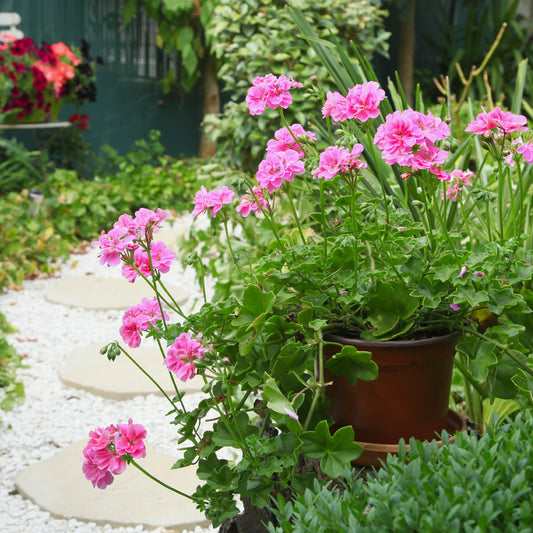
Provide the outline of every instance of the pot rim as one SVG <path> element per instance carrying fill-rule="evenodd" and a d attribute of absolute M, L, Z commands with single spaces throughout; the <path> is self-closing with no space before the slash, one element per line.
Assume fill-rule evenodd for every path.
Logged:
<path fill-rule="evenodd" d="M 457 340 L 461 335 L 461 331 L 454 331 L 445 335 L 412 340 L 386 340 L 382 341 L 374 340 L 366 340 L 355 337 L 347 337 L 337 334 L 327 334 L 323 337 L 326 342 L 331 341 L 354 346 L 364 346 L 370 348 L 394 348 L 403 347 L 407 348 L 412 347 L 425 346 L 450 342 Z"/>

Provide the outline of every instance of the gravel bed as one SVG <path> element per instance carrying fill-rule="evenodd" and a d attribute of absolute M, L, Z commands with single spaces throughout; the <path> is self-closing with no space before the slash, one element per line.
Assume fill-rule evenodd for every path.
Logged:
<path fill-rule="evenodd" d="M 118 332 L 123 311 L 94 311 L 72 308 L 47 302 L 44 297 L 58 278 L 83 275 L 120 276 L 120 268 L 109 268 L 98 265 L 96 248 L 91 247 L 83 254 L 75 254 L 65 261 L 54 276 L 25 281 L 21 290 L 4 291 L 0 296 L 0 310 L 18 331 L 8 336 L 8 341 L 25 359 L 25 368 L 18 370 L 25 387 L 25 402 L 9 412 L 0 411 L 0 532 L 5 533 L 19 533 L 29 531 L 44 533 L 52 532 L 123 533 L 148 531 L 142 527 L 113 527 L 78 521 L 57 519 L 16 493 L 14 481 L 17 472 L 38 461 L 46 459 L 74 442 L 87 439 L 89 430 L 131 418 L 145 425 L 148 433 L 147 444 L 159 451 L 175 455 L 176 446 L 175 427 L 165 422 L 164 415 L 168 410 L 164 399 L 154 395 L 119 401 L 103 398 L 82 390 L 68 388 L 59 381 L 58 372 L 66 359 L 77 348 L 96 342 L 107 343 L 120 338 Z M 173 276 L 177 276 L 181 286 L 190 287 L 196 297 L 198 289 L 192 272 L 170 272 L 168 282 L 172 283 Z M 204 529 L 197 527 L 194 533 L 215 532 L 213 528 Z M 197 402 L 202 395 L 196 394 L 189 397 L 191 403 Z M 148 530 L 164 533 L 166 528 Z M 0 388 L 0 401 L 4 395 Z"/>

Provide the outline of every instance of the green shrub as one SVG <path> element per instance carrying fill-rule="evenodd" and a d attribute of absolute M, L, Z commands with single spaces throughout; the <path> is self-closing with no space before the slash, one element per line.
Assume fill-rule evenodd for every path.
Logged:
<path fill-rule="evenodd" d="M 113 150 L 108 148 L 100 165 L 99 174 L 92 180 L 80 180 L 75 171 L 57 169 L 42 186 L 45 197 L 43 204 L 43 214 L 53 221 L 56 231 L 64 238 L 72 242 L 79 240 L 92 240 L 104 229 L 109 229 L 121 213 L 132 214 L 141 207 L 154 206 L 179 212 L 190 207 L 196 188 L 196 163 L 173 159 L 163 154 L 163 147 L 159 142 L 160 132 L 152 131 L 148 140 L 137 141 L 126 155 L 120 156 Z"/>
<path fill-rule="evenodd" d="M 279 0 L 245 0 L 237 3 L 232 0 L 220 0 L 214 10 L 206 30 L 206 37 L 219 66 L 217 75 L 230 99 L 221 115 L 215 119 L 209 119 L 212 135 L 218 139 L 219 153 L 234 166 L 253 172 L 264 151 L 264 139 L 271 137 L 279 125 L 278 114 L 265 115 L 251 119 L 244 101 L 245 96 L 255 77 L 265 75 L 270 72 L 293 77 L 303 83 L 315 76 L 325 85 L 330 80 L 324 67 L 320 65 L 314 52 L 306 41 L 301 38 L 294 22 L 286 8 L 287 2 Z M 386 13 L 373 0 L 299 0 L 290 3 L 304 12 L 322 39 L 335 35 L 346 48 L 352 40 L 368 58 L 375 52 L 387 55 L 389 34 L 383 26 Z M 301 98 L 293 109 L 299 109 L 294 116 L 292 109 L 286 110 L 289 123 L 296 121 L 304 124 L 309 113 L 314 111 L 312 104 Z"/>
<path fill-rule="evenodd" d="M 445 446 L 411 440 L 409 453 L 401 452 L 399 457 L 390 457 L 387 466 L 378 471 L 374 479 L 370 474 L 364 481 L 351 472 L 344 488 L 331 490 L 317 481 L 314 490 L 307 490 L 293 503 L 282 504 L 276 512 L 281 525 L 277 527 L 269 526 L 271 532 L 300 532 L 317 531 L 328 533 L 352 531 L 363 532 L 387 531 L 392 532 L 502 532 L 531 532 L 533 527 L 533 444 L 531 440 L 533 429 L 533 412 L 529 410 L 518 414 L 513 422 L 508 419 L 498 423 L 496 416 L 485 434 L 480 438 L 474 433 L 461 432 L 452 445 L 448 441 L 448 437 L 444 433 Z"/>
<path fill-rule="evenodd" d="M 5 388 L 5 395 L 0 405 L 1 409 L 9 410 L 19 401 L 24 397 L 24 387 L 21 381 L 16 379 L 16 369 L 22 366 L 22 358 L 11 345 L 10 346 L 5 338 L 5 334 L 15 332 L 17 330 L 8 324 L 4 315 L 0 312 L 0 387 Z"/>

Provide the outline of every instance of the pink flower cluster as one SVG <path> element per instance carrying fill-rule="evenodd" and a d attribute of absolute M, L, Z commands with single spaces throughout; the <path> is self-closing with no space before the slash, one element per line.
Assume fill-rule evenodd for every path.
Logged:
<path fill-rule="evenodd" d="M 263 113 L 267 106 L 272 109 L 279 107 L 286 109 L 292 102 L 292 96 L 289 91 L 293 88 L 302 87 L 302 84 L 297 82 L 282 75 L 277 77 L 270 73 L 263 77 L 256 77 L 246 96 L 246 102 L 251 115 L 258 115 Z"/>
<path fill-rule="evenodd" d="M 141 303 L 131 307 L 124 314 L 122 320 L 122 325 L 119 331 L 125 343 L 132 348 L 136 348 L 140 345 L 141 339 L 140 332 L 148 330 L 155 326 L 156 321 L 162 319 L 161 310 L 156 297 L 152 299 L 144 298 Z M 168 314 L 164 311 L 164 319 L 169 320 Z"/>
<path fill-rule="evenodd" d="M 459 193 L 461 192 L 464 186 L 472 186 L 472 182 L 470 180 L 473 176 L 474 173 L 470 171 L 454 170 L 448 175 L 450 177 L 445 181 L 449 182 L 446 187 L 446 193 L 441 196 L 443 201 L 445 197 L 453 201 L 457 201 Z"/>
<path fill-rule="evenodd" d="M 204 353 L 210 350 L 202 344 L 200 340 L 193 338 L 189 333 L 181 333 L 174 341 L 169 348 L 164 362 L 170 372 L 176 375 L 180 380 L 185 382 L 196 375 L 195 360 L 201 359 L 205 359 Z"/>
<path fill-rule="evenodd" d="M 318 168 L 311 172 L 314 177 L 322 178 L 327 181 L 331 180 L 340 173 L 346 174 L 354 170 L 360 170 L 366 167 L 366 163 L 358 159 L 363 150 L 363 146 L 357 142 L 353 147 L 352 151 L 342 146 L 333 145 L 326 148 L 320 155 Z"/>
<path fill-rule="evenodd" d="M 112 230 L 107 233 L 103 232 L 98 240 L 90 244 L 100 247 L 100 264 L 104 265 L 113 266 L 120 264 L 126 250 L 135 250 L 139 248 L 138 240 L 141 239 L 151 240 L 153 233 L 157 232 L 160 228 L 161 222 L 169 216 L 167 212 L 161 209 L 154 211 L 145 208 L 141 208 L 135 214 L 135 218 L 127 214 L 121 215 L 115 223 Z"/>
<path fill-rule="evenodd" d="M 302 157 L 305 155 L 302 147 L 298 141 L 312 142 L 316 142 L 316 135 L 312 132 L 306 131 L 302 125 L 298 123 L 294 123 L 288 127 L 285 127 L 277 130 L 274 135 L 274 139 L 270 139 L 267 143 L 267 152 L 282 152 L 290 149 L 296 151 Z"/>
<path fill-rule="evenodd" d="M 127 463 L 125 456 L 132 458 L 142 458 L 146 456 L 146 448 L 143 440 L 147 433 L 145 428 L 140 424 L 134 424 L 131 418 L 127 424 L 110 425 L 106 429 L 98 428 L 88 434 L 90 438 L 83 452 L 83 464 L 82 469 L 85 476 L 96 487 L 104 489 L 114 481 L 113 475 L 121 474 L 125 470 Z"/>
<path fill-rule="evenodd" d="M 448 155 L 447 151 L 437 147 L 435 143 L 448 137 L 450 133 L 448 125 L 439 118 L 433 116 L 430 112 L 426 115 L 410 109 L 402 111 L 397 111 L 387 116 L 385 122 L 378 127 L 374 138 L 374 142 L 382 152 L 382 156 L 389 165 L 396 163 L 402 166 L 410 167 L 412 171 L 423 169 L 431 169 L 443 163 Z"/>
<path fill-rule="evenodd" d="M 498 106 L 489 112 L 483 111 L 477 115 L 475 119 L 467 126 L 466 131 L 489 138 L 490 137 L 499 137 L 514 131 L 523 131 L 527 130 L 527 120 L 525 116 L 502 111 Z"/>
<path fill-rule="evenodd" d="M 533 143 L 522 142 L 516 149 L 516 152 L 522 155 L 524 159 L 527 163 L 532 164 L 533 162 Z"/>
<path fill-rule="evenodd" d="M 260 162 L 256 175 L 256 179 L 260 187 L 267 190 L 271 193 L 278 189 L 286 182 L 291 182 L 296 174 L 305 174 L 305 168 L 302 157 L 298 151 L 291 149 L 275 152 L 267 152 L 267 158 Z"/>
<path fill-rule="evenodd" d="M 211 216 L 216 217 L 217 213 L 222 209 L 224 205 L 232 203 L 232 199 L 235 193 L 226 186 L 222 186 L 221 188 L 208 192 L 205 186 L 201 186 L 201 190 L 196 192 L 194 200 L 194 209 L 192 213 L 193 216 L 197 216 L 206 211 L 206 210 L 210 210 Z"/>
<path fill-rule="evenodd" d="M 365 122 L 370 118 L 375 118 L 380 114 L 379 106 L 380 102 L 385 98 L 385 92 L 380 88 L 378 83 L 374 81 L 369 81 L 355 86 L 349 90 L 346 98 L 337 92 L 327 92 L 326 101 L 322 109 L 322 114 L 324 118 L 330 116 L 334 121 L 341 122 L 350 119 L 356 119 L 361 122 Z"/>
<path fill-rule="evenodd" d="M 245 195 L 241 196 L 240 203 L 237 207 L 236 210 L 241 216 L 246 217 L 250 214 L 251 211 L 258 213 L 267 208 L 267 201 L 264 196 L 266 192 L 258 186 L 254 186 L 251 191 L 249 189 Z"/>
<path fill-rule="evenodd" d="M 132 284 L 140 274 L 147 277 L 151 276 L 152 272 L 150 268 L 161 273 L 167 273 L 175 259 L 175 255 L 174 251 L 166 246 L 163 241 L 152 241 L 150 244 L 150 254 L 142 248 L 135 249 L 133 253 L 133 263 L 124 263 L 121 270 L 123 276 Z"/>

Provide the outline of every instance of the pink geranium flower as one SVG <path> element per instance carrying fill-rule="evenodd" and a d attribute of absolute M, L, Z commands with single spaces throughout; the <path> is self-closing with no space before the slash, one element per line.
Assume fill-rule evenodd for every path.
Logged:
<path fill-rule="evenodd" d="M 402 166 L 410 167 L 413 171 L 437 167 L 443 163 L 447 156 L 447 152 L 434 144 L 438 141 L 445 139 L 450 133 L 448 125 L 438 118 L 429 113 L 425 115 L 419 112 L 408 109 L 403 111 L 396 111 L 386 117 L 385 122 L 378 127 L 374 138 L 374 142 L 382 152 L 382 156 L 389 165 L 396 163 Z"/>
<path fill-rule="evenodd" d="M 143 439 L 146 438 L 147 432 L 143 425 L 139 424 L 133 424 L 131 417 L 127 424 L 118 424 L 118 431 L 114 439 L 115 450 L 118 455 L 122 456 L 127 454 L 134 458 L 144 458 L 146 455 L 146 449 Z"/>
<path fill-rule="evenodd" d="M 477 135 L 481 135 L 485 137 L 489 137 L 493 136 L 497 137 L 515 131 L 523 131 L 527 129 L 526 126 L 527 120 L 525 116 L 502 111 L 498 106 L 488 113 L 484 110 L 476 116 L 476 119 L 471 122 L 464 131 L 472 132 Z"/>
<path fill-rule="evenodd" d="M 158 271 L 162 273 L 166 273 L 169 271 L 172 264 L 175 260 L 175 254 L 173 250 L 165 245 L 164 241 L 153 241 L 150 246 L 150 255 L 153 269 Z"/>
<path fill-rule="evenodd" d="M 329 116 L 336 122 L 340 122 L 344 121 L 348 119 L 348 109 L 347 105 L 346 98 L 338 92 L 333 92 L 329 91 L 326 96 L 326 101 L 322 109 L 322 116 L 325 118 Z"/>
<path fill-rule="evenodd" d="M 274 109 L 278 107 L 288 108 L 292 101 L 292 97 L 289 91 L 293 88 L 302 87 L 302 84 L 297 82 L 282 75 L 277 77 L 272 74 L 268 74 L 263 77 L 256 77 L 251 88 L 249 90 L 246 97 L 246 102 L 251 115 L 258 115 L 263 113 L 267 107 Z"/>
<path fill-rule="evenodd" d="M 264 197 L 265 191 L 259 186 L 252 187 L 252 191 L 248 190 L 246 195 L 241 196 L 241 200 L 239 205 L 236 209 L 239 214 L 244 217 L 248 217 L 251 211 L 258 213 L 267 208 L 267 202 Z"/>
<path fill-rule="evenodd" d="M 232 199 L 235 193 L 228 186 L 223 186 L 219 189 L 216 189 L 212 191 L 207 191 L 206 187 L 201 185 L 201 189 L 195 194 L 194 203 L 195 206 L 192 215 L 197 216 L 206 211 L 210 210 L 212 216 L 216 217 L 217 213 L 221 210 L 224 205 L 232 203 Z"/>
<path fill-rule="evenodd" d="M 111 425 L 105 429 L 99 428 L 89 433 L 90 438 L 82 453 L 83 457 L 82 471 L 87 479 L 92 482 L 93 486 L 104 489 L 114 481 L 114 476 L 123 473 L 127 465 L 126 461 L 123 457 L 127 454 L 133 458 L 145 457 L 146 452 L 143 440 L 146 436 L 146 429 L 140 424 L 134 424 L 130 418 L 127 424 Z"/>
<path fill-rule="evenodd" d="M 385 93 L 376 81 L 370 81 L 355 86 L 349 90 L 346 98 L 337 92 L 328 92 L 326 96 L 326 101 L 322 109 L 322 114 L 324 118 L 330 116 L 334 121 L 341 122 L 350 119 L 356 119 L 361 122 L 365 122 L 370 118 L 376 118 L 379 114 L 379 104 L 385 97 Z"/>
<path fill-rule="evenodd" d="M 205 359 L 204 353 L 208 350 L 199 340 L 194 338 L 189 333 L 181 333 L 169 348 L 164 362 L 168 369 L 181 380 L 185 382 L 195 376 L 196 372 L 195 361 L 199 359 Z"/>
<path fill-rule="evenodd" d="M 144 298 L 141 303 L 131 307 L 124 313 L 122 320 L 122 325 L 119 331 L 125 343 L 132 348 L 139 347 L 141 340 L 141 332 L 148 330 L 155 326 L 157 321 L 162 319 L 169 320 L 169 315 L 165 312 L 161 316 L 161 310 L 156 297 L 152 299 Z"/>
<path fill-rule="evenodd" d="M 324 179 L 327 181 L 331 180 L 340 173 L 346 173 L 352 169 L 361 169 L 366 167 L 366 163 L 357 159 L 363 150 L 363 146 L 358 143 L 353 147 L 351 152 L 343 146 L 337 146 L 335 145 L 327 147 L 319 156 L 319 166 L 311 172 L 313 176 Z"/>
<path fill-rule="evenodd" d="M 357 85 L 349 90 L 346 99 L 346 105 L 348 114 L 348 118 L 359 120 L 361 122 L 365 122 L 370 118 L 376 118 L 380 114 L 379 106 L 380 102 L 385 98 L 385 92 L 380 88 L 378 83 L 374 81 L 370 81 Z"/>
<path fill-rule="evenodd" d="M 284 182 L 289 182 L 293 180 L 295 175 L 305 173 L 305 167 L 300 155 L 296 150 L 289 149 L 279 152 L 268 152 L 265 160 L 261 161 L 256 176 L 257 181 L 260 187 L 267 190 L 271 193 L 282 186 Z"/>
<path fill-rule="evenodd" d="M 527 163 L 532 164 L 533 162 L 533 143 L 522 143 L 516 150 L 516 152 L 522 154 L 522 155 Z"/>
<path fill-rule="evenodd" d="M 100 264 L 104 265 L 113 266 L 120 264 L 121 260 L 121 255 L 126 249 L 128 244 L 132 241 L 134 237 L 130 235 L 127 228 L 123 227 L 118 227 L 111 230 L 107 233 L 103 232 L 102 233 L 98 241 L 92 242 L 92 245 L 98 245 L 101 251 L 99 255 L 100 259 Z"/>
<path fill-rule="evenodd" d="M 297 151 L 301 158 L 305 155 L 301 146 L 295 139 L 310 142 L 314 142 L 316 139 L 316 135 L 312 132 L 305 130 L 301 124 L 296 123 L 288 127 L 286 127 L 279 129 L 275 132 L 274 139 L 270 139 L 267 143 L 267 152 L 282 152 L 290 149 Z"/>

